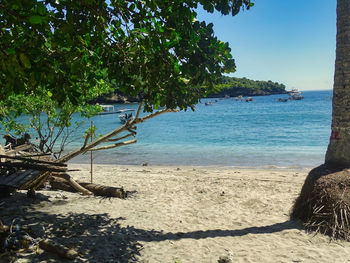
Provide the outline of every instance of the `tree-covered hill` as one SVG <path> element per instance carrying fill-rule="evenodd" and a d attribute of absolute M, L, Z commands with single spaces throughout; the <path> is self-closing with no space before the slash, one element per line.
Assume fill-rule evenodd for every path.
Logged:
<path fill-rule="evenodd" d="M 226 96 L 235 97 L 240 95 L 245 96 L 259 96 L 277 94 L 286 94 L 286 89 L 285 91 L 286 85 L 275 82 L 270 81 L 258 81 L 252 80 L 245 78 L 240 78 L 224 76 L 219 83 L 215 85 L 217 92 L 208 95 L 209 98 L 216 97 L 222 97 Z M 133 97 L 124 95 L 116 90 L 115 92 L 110 94 L 106 96 L 102 96 L 97 99 L 92 101 L 94 103 L 98 102 L 101 103 L 115 103 L 134 102 L 138 102 L 141 100 L 141 96 Z"/>
<path fill-rule="evenodd" d="M 241 95 L 244 96 L 258 96 L 263 95 L 282 94 L 286 93 L 286 85 L 275 82 L 270 81 L 272 80 L 266 81 L 258 81 L 252 80 L 245 78 L 240 78 L 224 76 L 222 79 L 221 83 L 216 85 L 219 91 L 216 93 L 210 95 L 207 97 L 221 97 L 228 96 L 233 97 Z"/>

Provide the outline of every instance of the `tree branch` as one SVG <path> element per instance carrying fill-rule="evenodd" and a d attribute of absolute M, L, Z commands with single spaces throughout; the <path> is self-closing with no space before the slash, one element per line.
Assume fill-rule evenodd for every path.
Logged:
<path fill-rule="evenodd" d="M 96 151 L 101 150 L 110 149 L 118 147 L 127 145 L 132 144 L 137 142 L 137 141 L 135 138 L 134 140 L 124 141 L 126 142 L 117 143 L 112 145 L 104 146 L 96 148 L 93 148 L 88 151 Z"/>
<path fill-rule="evenodd" d="M 141 118 L 136 118 L 112 131 L 103 136 L 98 138 L 94 141 L 87 144 L 84 149 L 80 148 L 73 151 L 69 153 L 58 159 L 57 158 L 57 162 L 63 163 L 77 156 L 90 150 L 94 149 L 93 151 L 118 147 L 119 145 L 115 146 L 114 145 L 101 147 L 97 148 L 93 148 L 100 144 L 107 141 L 111 138 L 127 130 L 128 130 L 135 125 L 162 114 L 169 112 L 176 112 L 180 110 L 174 109 L 164 109 Z M 124 145 L 128 145 L 124 143 L 120 143 L 120 147 L 121 146 Z"/>
<path fill-rule="evenodd" d="M 118 138 L 112 139 L 108 139 L 108 142 L 113 142 L 121 140 L 129 137 L 134 136 L 134 134 L 132 133 L 130 134 L 128 134 L 124 136 Z"/>

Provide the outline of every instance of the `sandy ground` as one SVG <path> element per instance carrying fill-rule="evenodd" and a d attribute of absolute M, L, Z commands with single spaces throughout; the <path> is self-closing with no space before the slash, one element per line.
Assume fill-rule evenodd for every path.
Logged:
<path fill-rule="evenodd" d="M 289 220 L 289 211 L 300 190 L 308 171 L 280 169 L 262 170 L 219 167 L 120 166 L 94 165 L 94 183 L 125 188 L 130 193 L 127 199 L 92 197 L 69 192 L 45 190 L 39 191 L 35 199 L 26 198 L 25 193 L 19 192 L 10 199 L 6 199 L 0 214 L 1 219 L 7 223 L 15 217 L 20 217 L 22 224 L 29 224 L 35 231 L 39 237 L 48 237 L 67 246 L 77 249 L 82 255 L 74 262 L 169 262 L 173 263 L 198 262 L 218 262 L 220 257 L 232 258 L 231 262 L 350 262 L 350 243 L 338 241 L 330 241 L 328 237 L 305 232 L 299 223 Z M 22 255 L 15 262 L 66 262 L 52 254 L 43 252 L 38 254 Z M 70 174 L 77 180 L 89 182 L 90 178 L 89 165 L 70 164 L 70 168 L 82 170 Z"/>

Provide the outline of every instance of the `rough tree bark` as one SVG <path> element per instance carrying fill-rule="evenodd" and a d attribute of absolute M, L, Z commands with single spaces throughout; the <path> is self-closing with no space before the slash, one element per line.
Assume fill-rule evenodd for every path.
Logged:
<path fill-rule="evenodd" d="M 331 128 L 332 130 L 330 140 L 327 151 L 325 161 L 327 165 L 346 167 L 350 167 L 350 0 L 337 0 L 337 25 L 336 54 L 335 69 L 333 93 L 332 124 Z"/>
<path fill-rule="evenodd" d="M 343 169 L 350 167 L 350 0 L 337 0 L 337 37 L 335 69 L 333 93 L 333 101 L 331 135 L 325 159 L 325 164 L 311 170 L 306 179 L 299 195 L 295 202 L 291 212 L 291 218 L 301 220 L 306 228 L 330 235 L 331 237 L 344 239 L 350 241 L 350 169 Z"/>

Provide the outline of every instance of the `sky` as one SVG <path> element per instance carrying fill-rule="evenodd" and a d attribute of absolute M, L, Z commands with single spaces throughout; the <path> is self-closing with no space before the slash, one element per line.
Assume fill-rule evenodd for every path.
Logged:
<path fill-rule="evenodd" d="M 229 76 L 244 77 L 255 80 L 269 80 L 285 84 L 288 90 L 295 88 L 302 90 L 321 90 L 332 89 L 333 84 L 336 38 L 336 0 L 255 0 L 255 5 L 249 10 L 245 10 L 232 18 L 232 15 L 224 16 L 217 12 L 211 14 L 199 9 L 197 19 L 201 21 L 212 22 L 214 26 L 215 35 L 221 40 L 230 44 L 237 68 L 236 72 Z"/>

